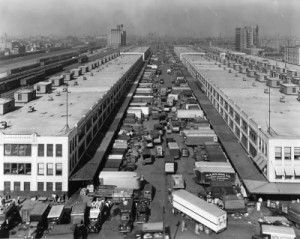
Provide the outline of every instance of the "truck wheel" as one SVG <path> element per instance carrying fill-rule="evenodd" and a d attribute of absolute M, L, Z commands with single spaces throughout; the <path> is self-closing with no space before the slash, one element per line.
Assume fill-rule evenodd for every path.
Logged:
<path fill-rule="evenodd" d="M 205 234 L 209 235 L 211 232 L 211 230 L 207 227 L 205 227 L 204 230 Z"/>

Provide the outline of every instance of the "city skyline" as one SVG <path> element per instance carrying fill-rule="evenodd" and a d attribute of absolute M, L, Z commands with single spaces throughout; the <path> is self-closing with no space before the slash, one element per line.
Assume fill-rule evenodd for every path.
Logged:
<path fill-rule="evenodd" d="M 290 1 L 276 0 L 266 0 L 260 1 L 254 0 L 246 1 L 228 0 L 224 1 L 192 0 L 185 1 L 179 0 L 172 0 L 162 1 L 154 0 L 138 1 L 134 0 L 124 1 L 115 0 L 111 1 L 104 0 L 98 1 L 94 0 L 86 1 L 78 0 L 74 1 L 68 0 L 61 1 L 55 0 L 40 1 L 28 0 L 25 5 L 19 0 L 6 1 L 0 0 L 0 35 L 4 34 L 20 36 L 41 35 L 58 35 L 62 36 L 71 35 L 102 35 L 113 26 L 121 22 L 125 25 L 129 35 L 146 35 L 150 32 L 156 32 L 162 36 L 185 37 L 206 37 L 222 35 L 226 37 L 234 35 L 235 26 L 244 25 L 259 25 L 262 34 L 267 36 L 275 34 L 300 36 L 300 31 L 295 24 L 300 21 L 300 2 L 295 0 Z"/>

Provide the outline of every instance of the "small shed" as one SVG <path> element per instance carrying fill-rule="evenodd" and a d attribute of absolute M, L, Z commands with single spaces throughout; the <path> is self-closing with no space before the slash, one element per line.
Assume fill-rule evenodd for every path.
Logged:
<path fill-rule="evenodd" d="M 255 76 L 256 81 L 262 82 L 266 82 L 266 79 L 267 75 L 263 73 L 257 73 Z"/>
<path fill-rule="evenodd" d="M 84 65 L 82 66 L 80 66 L 81 72 L 81 74 L 83 74 L 87 72 L 88 70 L 88 66 Z"/>
<path fill-rule="evenodd" d="M 36 97 L 36 90 L 34 89 L 21 89 L 17 91 L 14 94 L 14 98 L 16 103 L 26 103 L 31 101 L 35 99 Z"/>
<path fill-rule="evenodd" d="M 61 86 L 64 82 L 64 76 L 62 75 L 58 76 L 55 76 L 50 78 L 49 81 L 50 82 L 51 82 L 53 86 Z"/>
<path fill-rule="evenodd" d="M 294 84 L 290 83 L 285 83 L 287 84 L 281 84 L 280 87 L 280 92 L 281 92 L 288 95 L 297 95 L 299 90 L 299 85 Z"/>
<path fill-rule="evenodd" d="M 279 78 L 271 77 L 266 77 L 266 85 L 274 88 L 279 88 L 280 86 L 280 80 Z"/>
<path fill-rule="evenodd" d="M 80 68 L 76 68 L 72 70 L 73 76 L 76 78 L 81 75 L 81 69 Z"/>
<path fill-rule="evenodd" d="M 15 106 L 15 101 L 14 99 L 6 98 L 0 98 L 0 115 L 3 115 L 13 110 Z"/>
<path fill-rule="evenodd" d="M 65 73 L 64 74 L 64 81 L 68 81 L 72 80 L 74 73 L 75 72 L 67 72 Z"/>
<path fill-rule="evenodd" d="M 34 89 L 35 89 L 37 93 L 42 94 L 44 94 L 51 93 L 52 87 L 52 83 L 50 82 L 38 82 L 38 83 L 34 85 Z"/>

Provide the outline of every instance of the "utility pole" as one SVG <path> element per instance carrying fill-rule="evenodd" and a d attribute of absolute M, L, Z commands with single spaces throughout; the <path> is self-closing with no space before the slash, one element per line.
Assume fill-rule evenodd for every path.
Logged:
<path fill-rule="evenodd" d="M 271 122 L 271 111 L 270 98 L 271 94 L 270 96 L 270 82 L 268 88 L 269 86 L 269 95 L 268 99 L 269 103 L 268 105 L 269 107 L 269 111 L 268 109 L 269 115 L 267 116 L 269 116 L 268 131 L 269 134 L 271 134 L 271 124 L 270 126 Z"/>

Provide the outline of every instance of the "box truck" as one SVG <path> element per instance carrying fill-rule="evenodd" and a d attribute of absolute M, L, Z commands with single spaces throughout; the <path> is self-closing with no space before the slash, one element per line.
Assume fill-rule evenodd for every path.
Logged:
<path fill-rule="evenodd" d="M 226 229 L 227 225 L 227 213 L 214 204 L 209 203 L 204 200 L 185 190 L 181 189 L 182 190 L 177 190 L 172 192 L 171 202 L 173 209 L 181 212 L 195 220 L 199 224 L 204 227 L 205 231 L 208 233 L 211 231 L 218 233 Z"/>

